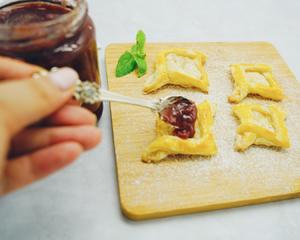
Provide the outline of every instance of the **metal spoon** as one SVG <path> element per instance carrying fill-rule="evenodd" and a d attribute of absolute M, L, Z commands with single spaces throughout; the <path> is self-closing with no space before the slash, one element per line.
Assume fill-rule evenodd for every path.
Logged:
<path fill-rule="evenodd" d="M 159 113 L 171 104 L 175 102 L 178 98 L 177 96 L 173 96 L 165 98 L 161 98 L 157 100 L 148 100 L 135 98 L 122 95 L 106 90 L 100 88 L 100 87 L 96 82 L 82 81 L 78 80 L 73 95 L 74 98 L 82 103 L 88 104 L 92 104 L 103 101 L 108 101 L 119 102 L 129 104 L 136 105 L 144 107 L 149 108 Z"/>
<path fill-rule="evenodd" d="M 157 100 L 150 100 L 140 99 L 122 95 L 102 89 L 100 87 L 98 83 L 87 81 L 82 81 L 78 79 L 75 88 L 73 95 L 74 98 L 82 103 L 89 104 L 94 104 L 98 102 L 104 101 L 108 101 L 119 102 L 149 108 L 156 112 L 160 113 L 167 107 L 176 102 L 178 98 L 187 99 L 180 96 L 172 96 L 164 98 L 161 98 Z M 46 69 L 41 71 L 37 72 L 32 75 L 33 78 L 38 78 L 47 76 L 50 73 Z M 52 67 L 50 72 L 54 72 L 59 69 L 56 67 Z"/>

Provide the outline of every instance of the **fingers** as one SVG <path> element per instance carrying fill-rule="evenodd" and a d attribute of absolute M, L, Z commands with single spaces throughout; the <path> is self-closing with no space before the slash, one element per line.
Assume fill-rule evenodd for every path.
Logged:
<path fill-rule="evenodd" d="M 70 99 L 67 103 L 69 105 L 77 106 L 81 106 L 80 102 L 74 99 Z"/>
<path fill-rule="evenodd" d="M 68 125 L 95 125 L 96 123 L 96 116 L 88 110 L 78 106 L 66 105 L 60 109 L 56 112 L 49 116 L 44 122 L 47 125 L 57 126 Z"/>
<path fill-rule="evenodd" d="M 35 79 L 25 79 L 21 81 L 6 81 L 0 84 L 0 118 L 4 118 L 7 128 L 11 136 L 15 134 L 20 130 L 29 125 L 40 120 L 57 110 L 71 98 L 72 92 L 77 79 L 78 79 L 78 74 L 73 70 L 69 68 L 62 68 L 55 72 L 51 73 L 46 77 Z"/>
<path fill-rule="evenodd" d="M 72 142 L 66 142 L 64 143 L 58 144 L 35 152 L 31 154 L 17 158 L 7 162 L 5 174 L 5 179 L 6 179 L 3 191 L 3 193 L 6 193 L 21 187 L 28 184 L 32 182 L 40 179 L 58 170 L 73 162 L 80 154 L 83 150 L 82 146 L 78 143 Z"/>
<path fill-rule="evenodd" d="M 18 60 L 0 56 L 0 80 L 13 79 L 20 79 L 30 77 L 35 73 L 43 69 L 43 68 L 23 62 Z"/>
<path fill-rule="evenodd" d="M 13 151 L 11 155 L 16 156 L 53 145 L 64 142 L 77 142 L 82 146 L 85 151 L 94 147 L 100 142 L 101 138 L 101 134 L 99 129 L 95 127 L 91 126 L 77 126 L 75 127 L 62 127 L 50 128 L 34 129 L 30 129 L 26 130 L 19 134 L 13 139 L 12 143 L 12 147 Z"/>

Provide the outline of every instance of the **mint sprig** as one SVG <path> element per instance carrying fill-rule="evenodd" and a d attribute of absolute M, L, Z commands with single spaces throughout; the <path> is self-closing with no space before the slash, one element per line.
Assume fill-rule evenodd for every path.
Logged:
<path fill-rule="evenodd" d="M 136 35 L 136 44 L 133 45 L 130 50 L 122 54 L 118 61 L 118 63 L 116 69 L 116 77 L 121 77 L 126 75 L 130 73 L 135 69 L 137 69 L 138 75 L 139 78 L 143 76 L 147 71 L 147 64 L 145 58 L 146 57 L 145 50 L 145 43 L 146 39 L 145 35 L 143 31 L 139 30 Z"/>

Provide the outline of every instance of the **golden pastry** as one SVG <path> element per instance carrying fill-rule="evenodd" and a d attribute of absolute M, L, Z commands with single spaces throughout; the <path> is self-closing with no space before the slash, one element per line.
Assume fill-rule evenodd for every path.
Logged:
<path fill-rule="evenodd" d="M 232 95 L 228 97 L 229 102 L 235 103 L 239 103 L 243 99 L 249 94 L 256 94 L 260 96 L 268 99 L 277 100 L 282 100 L 284 96 L 282 90 L 276 81 L 272 73 L 271 67 L 264 64 L 232 64 L 231 67 L 232 78 L 234 83 L 234 89 Z"/>
<path fill-rule="evenodd" d="M 170 49 L 162 51 L 158 55 L 155 64 L 155 71 L 146 81 L 143 89 L 145 93 L 149 93 L 157 90 L 163 86 L 168 84 L 177 85 L 187 88 L 196 88 L 204 92 L 208 92 L 208 87 L 209 85 L 207 75 L 204 66 L 206 60 L 206 56 L 200 52 L 195 50 L 181 49 Z"/>
<path fill-rule="evenodd" d="M 288 148 L 290 145 L 290 143 L 288 135 L 288 131 L 285 124 L 285 114 L 278 105 L 270 105 L 266 107 L 258 104 L 244 104 L 242 103 L 237 105 L 233 106 L 233 114 L 239 119 L 240 123 L 237 129 L 237 136 L 235 145 L 235 149 L 239 151 L 243 151 L 252 145 L 258 145 L 273 146 L 283 148 Z"/>
<path fill-rule="evenodd" d="M 167 122 L 159 115 L 157 116 L 156 125 L 156 132 L 157 136 L 155 140 L 149 145 L 142 155 L 142 160 L 145 162 L 157 162 L 171 155 L 181 154 L 188 155 L 198 155 L 209 156 L 213 155 L 217 153 L 217 148 L 212 130 L 213 123 L 214 119 L 214 114 L 211 105 L 208 101 L 204 101 L 204 102 L 195 106 L 197 110 L 195 118 L 194 127 L 188 134 L 184 131 L 179 134 L 178 133 L 173 125 Z"/>

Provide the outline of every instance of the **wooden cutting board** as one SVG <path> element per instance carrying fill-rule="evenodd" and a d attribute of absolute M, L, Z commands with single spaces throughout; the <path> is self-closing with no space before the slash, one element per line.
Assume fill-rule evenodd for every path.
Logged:
<path fill-rule="evenodd" d="M 122 78 L 116 78 L 114 73 L 118 59 L 123 52 L 130 48 L 131 44 L 112 44 L 107 47 L 106 52 L 107 80 L 110 90 L 130 96 L 148 99 L 172 95 L 183 95 L 197 102 L 207 99 L 216 104 L 217 108 L 214 127 L 214 131 L 218 147 L 218 154 L 212 158 L 198 157 L 174 157 L 156 164 L 146 164 L 141 161 L 141 153 L 155 137 L 155 114 L 148 109 L 117 103 L 111 103 L 111 111 L 121 209 L 125 215 L 136 220 L 226 208 L 259 203 L 296 197 L 300 195 L 300 85 L 278 53 L 271 44 L 263 42 L 253 42 L 249 43 L 187 43 L 147 44 L 147 60 L 149 68 L 147 76 L 139 79 L 134 73 Z M 279 150 L 262 147 L 252 147 L 242 154 L 233 150 L 236 128 L 239 122 L 232 116 L 231 109 L 232 105 L 227 102 L 227 97 L 232 91 L 232 85 L 229 65 L 234 63 L 262 63 L 272 65 L 274 74 L 287 96 L 280 104 L 287 114 L 287 125 L 291 141 L 291 148 L 284 150 Z M 162 50 L 175 47 L 180 47 L 200 50 L 208 56 L 206 67 L 210 83 L 209 94 L 204 94 L 196 90 L 170 86 L 150 95 L 143 95 L 142 91 L 144 82 L 148 75 L 152 73 L 155 56 Z M 257 102 L 262 104 L 273 103 L 270 101 L 252 98 L 248 98 L 243 102 Z"/>

